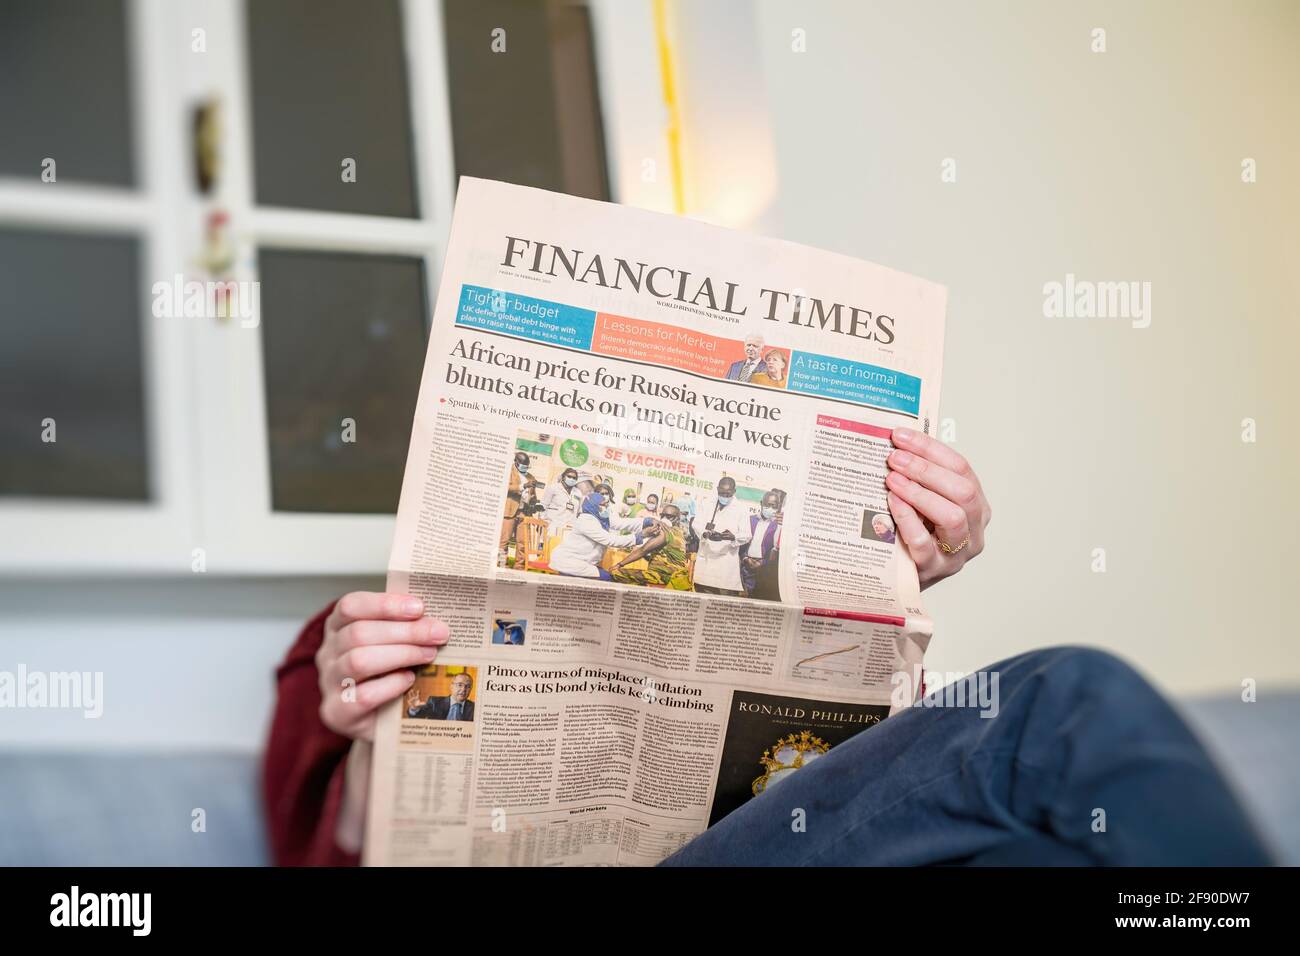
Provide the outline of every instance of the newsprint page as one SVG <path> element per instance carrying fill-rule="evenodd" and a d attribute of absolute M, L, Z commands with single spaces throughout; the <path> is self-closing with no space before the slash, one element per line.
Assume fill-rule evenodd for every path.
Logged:
<path fill-rule="evenodd" d="M 365 854 L 371 865 L 652 865 L 739 806 L 916 698 L 931 624 L 921 604 L 916 571 L 897 538 L 883 486 L 893 426 L 931 432 L 939 404 L 946 289 L 868 262 L 681 218 L 467 177 L 461 180 L 416 410 L 388 576 L 388 590 L 417 594 L 452 633 L 437 663 L 420 671 L 409 694 L 382 711 L 377 729 Z"/>

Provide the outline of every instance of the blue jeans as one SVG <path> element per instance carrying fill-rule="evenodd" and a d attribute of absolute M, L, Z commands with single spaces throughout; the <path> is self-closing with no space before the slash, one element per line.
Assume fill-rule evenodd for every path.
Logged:
<path fill-rule="evenodd" d="M 1049 865 L 1266 865 L 1273 862 L 1233 794 L 1199 742 L 1167 702 L 1136 672 L 1113 656 L 1085 648 L 1061 647 L 1027 653 L 992 666 L 986 673 L 998 675 L 998 714 L 984 719 L 976 707 L 914 707 L 856 735 L 728 815 L 665 861 L 663 865 L 917 865 L 940 864 Z M 967 700 L 976 701 L 972 674 Z"/>

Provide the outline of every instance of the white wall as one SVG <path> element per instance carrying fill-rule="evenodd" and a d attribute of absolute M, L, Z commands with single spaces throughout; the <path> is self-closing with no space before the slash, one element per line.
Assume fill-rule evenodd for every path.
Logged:
<path fill-rule="evenodd" d="M 30 672 L 103 672 L 103 715 L 89 720 L 78 710 L 0 708 L 0 748 L 104 749 L 109 748 L 256 750 L 263 744 L 273 701 L 274 671 L 305 620 L 339 594 L 356 588 L 383 589 L 383 579 L 225 579 L 201 574 L 165 580 L 97 581 L 53 580 L 0 582 L 0 670 L 13 671 L 21 664 Z"/>
<path fill-rule="evenodd" d="M 928 664 L 962 671 L 1029 647 L 1056 642 L 1096 643 L 1126 655 L 1172 691 L 1231 689 L 1247 676 L 1266 683 L 1300 682 L 1293 611 L 1300 542 L 1296 432 L 1300 268 L 1300 122 L 1300 5 L 1282 0 L 1236 4 L 1174 0 L 1138 3 L 940 2 L 773 3 L 761 3 L 760 38 L 777 147 L 781 220 L 785 237 L 884 263 L 950 287 L 943 412 L 957 423 L 957 447 L 977 465 L 995 512 L 987 552 L 963 574 L 928 593 L 937 633 Z M 1043 318 L 1043 285 L 1071 273 L 1094 280 L 1151 281 L 1153 324 Z M 1258 183 L 1240 182 L 1242 157 L 1258 160 Z M 1089 51 L 1093 27 L 1107 29 L 1107 53 Z M 1242 444 L 1244 417 L 1258 420 L 1258 443 Z M 1090 571 L 1092 548 L 1106 548 L 1107 573 Z M 940 163 L 957 159 L 957 183 L 940 182 Z M 791 52 L 794 29 L 806 30 L 806 53 Z"/>

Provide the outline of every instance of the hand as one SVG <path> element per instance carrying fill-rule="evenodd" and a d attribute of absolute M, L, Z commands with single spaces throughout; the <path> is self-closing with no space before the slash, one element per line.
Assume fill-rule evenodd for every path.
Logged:
<path fill-rule="evenodd" d="M 893 431 L 892 438 L 896 448 L 888 457 L 889 473 L 886 478 L 888 507 L 896 522 L 898 533 L 917 567 L 922 589 L 959 571 L 970 560 L 982 552 L 985 541 L 985 529 L 991 519 L 991 510 L 977 476 L 963 457 L 937 440 L 910 430 L 900 428 Z M 940 546 L 941 541 L 957 553 L 945 553 Z"/>
<path fill-rule="evenodd" d="M 408 710 L 416 709 L 424 703 L 421 699 L 418 689 L 413 686 L 407 691 L 405 700 Z"/>
<path fill-rule="evenodd" d="M 316 657 L 321 695 L 320 716 L 323 723 L 336 733 L 357 740 L 373 740 L 377 708 L 412 689 L 415 677 L 412 669 L 431 663 L 448 639 L 448 627 L 440 621 L 423 617 L 423 603 L 409 595 L 362 592 L 352 592 L 342 597 L 326 621 L 324 639 Z"/>

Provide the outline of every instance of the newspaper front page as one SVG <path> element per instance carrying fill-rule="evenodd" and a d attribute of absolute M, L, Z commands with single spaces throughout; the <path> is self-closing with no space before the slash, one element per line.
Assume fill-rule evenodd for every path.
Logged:
<path fill-rule="evenodd" d="M 416 594 L 450 629 L 450 643 L 405 696 L 382 711 L 376 733 L 364 859 L 374 865 L 648 865 L 657 863 L 734 809 L 914 699 L 931 626 L 921 604 L 916 571 L 896 535 L 883 486 L 892 427 L 932 432 L 939 401 L 946 289 L 868 262 L 681 218 L 467 177 L 461 180 L 419 395 L 389 569 L 388 590 Z"/>

